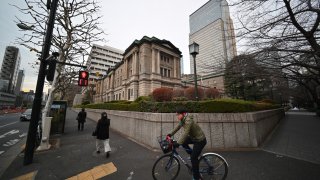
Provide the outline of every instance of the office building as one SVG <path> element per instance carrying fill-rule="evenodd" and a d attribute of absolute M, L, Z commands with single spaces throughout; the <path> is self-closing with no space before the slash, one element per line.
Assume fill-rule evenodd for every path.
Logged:
<path fill-rule="evenodd" d="M 94 44 L 91 50 L 87 63 L 87 69 L 88 67 L 90 73 L 89 76 L 89 84 L 95 84 L 96 81 L 106 75 L 107 70 L 112 67 L 114 67 L 117 63 L 121 61 L 123 56 L 124 51 L 108 46 L 102 46 L 95 44 Z"/>
<path fill-rule="evenodd" d="M 190 25 L 189 44 L 195 42 L 199 44 L 199 53 L 196 57 L 196 69 L 198 75 L 202 75 L 213 74 L 213 76 L 221 74 L 224 70 L 226 63 L 230 61 L 236 54 L 236 47 L 234 31 L 232 19 L 230 17 L 228 3 L 224 0 L 210 0 L 196 11 L 190 15 L 189 20 Z M 190 56 L 190 71 L 192 75 L 194 72 L 194 65 L 193 58 L 194 57 Z"/>
<path fill-rule="evenodd" d="M 8 88 L 6 92 L 8 93 L 12 93 L 13 94 L 15 90 L 17 84 L 19 68 L 20 66 L 21 56 L 18 48 L 13 46 L 7 46 L 5 52 L 1 68 L 0 77 L 0 79 L 7 80 L 9 81 Z"/>
<path fill-rule="evenodd" d="M 19 70 L 18 74 L 17 81 L 14 93 L 15 95 L 19 95 L 22 89 L 22 85 L 24 80 L 24 70 Z"/>

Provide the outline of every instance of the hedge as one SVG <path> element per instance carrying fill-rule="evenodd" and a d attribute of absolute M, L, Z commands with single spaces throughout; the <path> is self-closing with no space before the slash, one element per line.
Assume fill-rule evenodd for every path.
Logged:
<path fill-rule="evenodd" d="M 74 107 L 80 108 L 101 109 L 113 110 L 128 111 L 150 112 L 165 113 L 174 113 L 177 107 L 182 106 L 186 108 L 189 112 L 198 113 L 227 113 L 248 112 L 264 110 L 280 108 L 280 106 L 278 105 L 265 102 L 245 101 L 241 100 L 227 99 L 212 100 L 202 101 L 182 101 L 160 102 L 146 101 L 140 99 L 140 101 L 130 102 L 132 101 L 126 101 L 108 102 L 97 104 L 79 105 Z"/>

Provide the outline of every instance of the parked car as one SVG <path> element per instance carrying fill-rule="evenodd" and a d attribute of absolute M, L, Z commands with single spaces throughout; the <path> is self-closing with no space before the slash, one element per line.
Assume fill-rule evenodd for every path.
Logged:
<path fill-rule="evenodd" d="M 31 119 L 31 117 L 32 109 L 27 109 L 25 112 L 21 113 L 20 117 L 20 121 L 30 121 Z"/>

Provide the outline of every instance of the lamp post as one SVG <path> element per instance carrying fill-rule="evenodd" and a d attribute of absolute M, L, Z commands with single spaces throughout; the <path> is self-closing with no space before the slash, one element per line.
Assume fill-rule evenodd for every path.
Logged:
<path fill-rule="evenodd" d="M 197 80 L 196 65 L 196 55 L 199 54 L 199 44 L 195 43 L 194 41 L 193 43 L 189 45 L 189 51 L 190 55 L 194 56 L 193 57 L 194 63 L 194 74 L 195 90 L 195 97 L 198 102 L 199 97 L 198 96 Z"/>
<path fill-rule="evenodd" d="M 29 126 L 28 133 L 25 150 L 24 156 L 24 160 L 23 164 L 26 165 L 30 164 L 33 162 L 33 158 L 35 147 L 36 134 L 38 122 L 40 118 L 41 107 L 43 90 L 45 80 L 46 72 L 46 67 L 47 65 L 46 60 L 49 55 L 50 48 L 52 37 L 53 30 L 54 26 L 55 16 L 58 3 L 58 0 L 52 0 L 51 4 L 49 6 L 51 5 L 49 18 L 43 47 L 42 48 L 40 60 L 40 64 L 37 83 L 36 87 L 35 96 L 32 108 L 31 118 Z M 27 30 L 29 29 L 27 28 L 21 28 Z M 50 1 L 47 2 L 50 3 Z"/>

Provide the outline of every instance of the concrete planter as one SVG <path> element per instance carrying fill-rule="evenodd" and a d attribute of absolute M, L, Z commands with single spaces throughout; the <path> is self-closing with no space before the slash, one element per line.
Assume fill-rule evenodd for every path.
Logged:
<path fill-rule="evenodd" d="M 207 149 L 223 149 L 256 148 L 261 144 L 276 125 L 285 115 L 283 109 L 275 109 L 255 112 L 239 113 L 190 113 L 198 123 L 204 131 L 208 142 L 206 146 Z M 88 117 L 97 121 L 100 117 L 103 111 L 107 112 L 108 116 L 111 120 L 111 128 L 115 130 L 137 142 L 154 149 L 159 149 L 159 145 L 157 141 L 157 137 L 169 133 L 178 123 L 175 113 L 152 113 L 140 112 L 120 111 L 110 110 L 90 109 L 86 109 Z M 180 130 L 175 136 L 176 140 L 180 136 L 183 130 Z M 76 109 L 74 110 L 78 111 L 81 109 Z"/>

